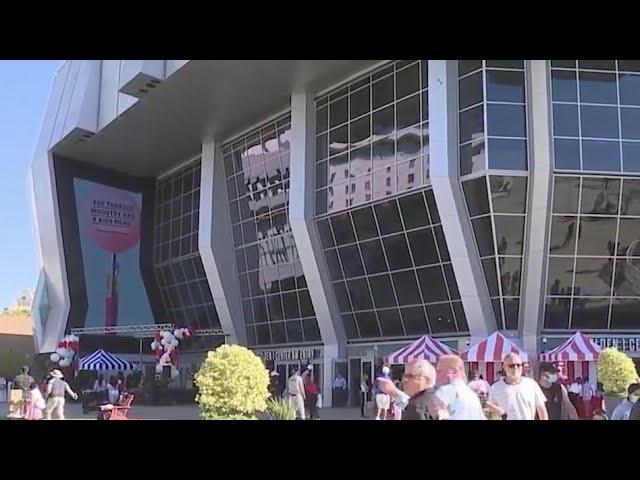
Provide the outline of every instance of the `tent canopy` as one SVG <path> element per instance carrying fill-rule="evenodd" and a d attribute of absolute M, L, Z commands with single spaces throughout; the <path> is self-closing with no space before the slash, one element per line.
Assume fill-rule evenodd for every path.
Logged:
<path fill-rule="evenodd" d="M 515 353 L 519 355 L 523 362 L 528 362 L 528 355 L 513 342 L 505 337 L 500 332 L 496 332 L 484 339 L 461 354 L 461 358 L 466 362 L 502 362 L 505 356 L 510 353 Z"/>
<path fill-rule="evenodd" d="M 116 356 L 102 349 L 100 349 L 80 359 L 80 370 L 132 370 L 136 369 L 136 365 L 132 363 L 119 358 Z"/>
<path fill-rule="evenodd" d="M 426 359 L 434 364 L 441 355 L 452 354 L 456 354 L 453 350 L 445 344 L 426 335 L 412 343 L 384 357 L 385 363 L 394 364 L 404 364 L 419 359 Z"/>
<path fill-rule="evenodd" d="M 542 353 L 539 356 L 540 361 L 548 362 L 561 361 L 597 361 L 601 348 L 583 333 L 578 331 L 562 344 L 548 352 Z"/>

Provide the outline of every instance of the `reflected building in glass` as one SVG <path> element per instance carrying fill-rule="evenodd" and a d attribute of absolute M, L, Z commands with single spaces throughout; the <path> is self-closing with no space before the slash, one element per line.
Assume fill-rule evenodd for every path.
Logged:
<path fill-rule="evenodd" d="M 77 260 L 64 242 L 76 235 L 64 188 L 65 161 L 87 177 L 121 189 L 143 184 L 141 271 L 155 320 L 221 334 L 217 340 L 249 346 L 283 382 L 295 369 L 311 367 L 327 404 L 332 404 L 333 380 L 338 373 L 346 378 L 350 394 L 338 398 L 357 405 L 362 374 L 374 377 L 385 355 L 427 334 L 460 351 L 499 329 L 535 358 L 579 329 L 601 342 L 624 340 L 640 347 L 640 98 L 640 61 L 610 60 L 178 61 L 122 61 L 69 61 L 55 81 L 32 172 L 42 274 L 34 299 L 34 324 L 39 352 L 47 352 L 72 325 L 78 325 L 86 297 L 74 277 Z M 186 353 L 193 365 L 216 343 L 203 337 Z"/>

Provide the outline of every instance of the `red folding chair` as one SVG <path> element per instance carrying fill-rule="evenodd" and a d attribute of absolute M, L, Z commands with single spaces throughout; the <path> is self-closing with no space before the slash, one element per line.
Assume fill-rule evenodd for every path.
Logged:
<path fill-rule="evenodd" d="M 119 405 L 105 405 L 97 407 L 103 414 L 105 420 L 129 420 L 128 413 L 131 408 L 132 403 L 135 396 L 132 394 L 124 394 L 121 401 Z"/>

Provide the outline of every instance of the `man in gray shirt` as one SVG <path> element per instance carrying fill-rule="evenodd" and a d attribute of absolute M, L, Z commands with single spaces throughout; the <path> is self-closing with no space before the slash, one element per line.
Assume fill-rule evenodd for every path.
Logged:
<path fill-rule="evenodd" d="M 47 396 L 46 413 L 46 419 L 49 420 L 53 418 L 64 420 L 65 392 L 69 394 L 74 400 L 77 400 L 78 396 L 70 387 L 68 383 L 63 380 L 63 375 L 57 368 L 51 372 L 52 378 L 47 385 L 46 398 Z"/>

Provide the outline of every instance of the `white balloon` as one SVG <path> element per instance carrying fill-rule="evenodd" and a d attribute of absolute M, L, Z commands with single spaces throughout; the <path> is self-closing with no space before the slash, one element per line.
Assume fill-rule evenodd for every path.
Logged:
<path fill-rule="evenodd" d="M 62 357 L 64 357 L 67 351 L 67 349 L 65 348 L 59 347 L 61 348 L 56 349 L 56 353 Z"/>
<path fill-rule="evenodd" d="M 182 339 L 183 335 L 183 334 L 181 329 L 175 329 L 173 333 L 174 337 L 179 338 L 177 339 Z"/>
<path fill-rule="evenodd" d="M 163 365 L 167 365 L 171 363 L 169 353 L 164 353 L 160 358 L 160 364 Z"/>
<path fill-rule="evenodd" d="M 191 336 L 191 333 L 189 329 L 188 328 L 184 328 L 183 330 L 183 334 L 186 338 L 187 337 Z"/>
<path fill-rule="evenodd" d="M 157 343 L 155 340 L 151 342 L 150 347 L 153 352 L 157 347 Z"/>
<path fill-rule="evenodd" d="M 177 338 L 173 338 L 175 339 L 169 344 L 174 348 L 177 347 L 179 344 L 179 340 Z"/>
<path fill-rule="evenodd" d="M 62 359 L 61 361 L 60 359 L 59 365 L 62 367 L 68 367 L 71 363 L 70 361 L 66 359 Z"/>
<path fill-rule="evenodd" d="M 166 338 L 172 335 L 170 331 L 162 331 L 161 334 L 162 337 L 165 338 Z"/>
<path fill-rule="evenodd" d="M 159 374 L 161 374 L 163 371 L 163 366 L 161 364 L 157 364 L 155 368 L 155 372 Z"/>
<path fill-rule="evenodd" d="M 74 342 L 79 342 L 79 337 L 76 335 L 71 335 L 73 343 Z"/>
<path fill-rule="evenodd" d="M 60 355 L 57 353 L 52 353 L 50 357 L 50 360 L 55 363 L 59 362 L 60 358 Z"/>

